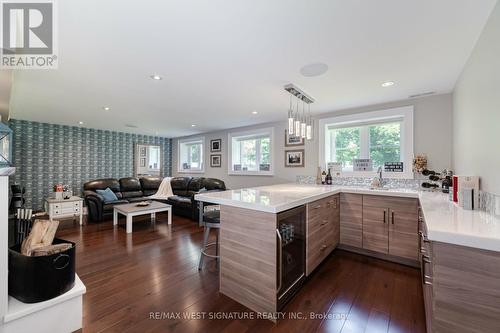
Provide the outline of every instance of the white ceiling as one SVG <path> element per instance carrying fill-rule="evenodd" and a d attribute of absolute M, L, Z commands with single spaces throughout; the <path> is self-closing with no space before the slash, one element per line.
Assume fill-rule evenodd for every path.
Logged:
<path fill-rule="evenodd" d="M 443 93 L 451 91 L 484 26 L 496 0 L 320 0 L 174 1 L 73 0 L 59 2 L 59 70 L 17 71 L 14 75 L 14 83 L 11 101 L 11 118 L 24 119 L 77 126 L 80 120 L 87 127 L 174 137 L 227 128 L 285 119 L 289 98 L 282 86 L 293 82 L 317 99 L 312 110 L 317 113 L 407 98 L 409 95 L 432 91 Z M 301 66 L 322 61 L 330 67 L 328 72 L 318 77 L 305 77 L 300 74 Z M 396 85 L 384 89 L 379 85 L 386 80 L 396 81 Z M 155 72 L 162 75 L 164 80 L 154 81 L 148 77 Z M 127 128 L 125 124 L 136 124 L 138 129 Z M 110 106 L 113 110 L 103 111 L 102 106 Z"/>

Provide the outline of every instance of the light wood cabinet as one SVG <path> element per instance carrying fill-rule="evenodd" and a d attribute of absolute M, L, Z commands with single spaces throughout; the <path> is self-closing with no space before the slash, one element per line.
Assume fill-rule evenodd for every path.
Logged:
<path fill-rule="evenodd" d="M 373 196 L 364 196 L 363 201 L 363 227 L 362 231 L 363 239 L 363 248 L 369 250 L 386 254 L 388 253 L 388 244 L 389 240 L 388 229 L 388 218 L 389 210 L 384 200 L 379 197 Z"/>
<path fill-rule="evenodd" d="M 400 198 L 392 197 L 388 200 L 389 208 L 388 214 L 389 238 L 389 243 L 388 253 L 395 256 L 415 260 L 419 260 L 418 241 L 418 199 Z"/>
<path fill-rule="evenodd" d="M 340 244 L 360 248 L 362 247 L 362 228 L 363 200 L 363 196 L 359 194 L 340 193 Z"/>
<path fill-rule="evenodd" d="M 414 260 L 418 260 L 418 199 L 383 196 L 364 195 L 363 198 L 363 248 L 369 250 L 398 257 Z"/>
<path fill-rule="evenodd" d="M 335 195 L 307 204 L 306 243 L 306 275 L 309 275 L 335 248 L 339 241 L 339 214 L 340 210 L 339 205 L 339 196 Z"/>
<path fill-rule="evenodd" d="M 427 332 L 432 333 L 433 302 L 433 296 L 432 281 L 433 277 L 432 266 L 432 247 L 427 238 L 427 229 L 423 217 L 419 211 L 418 221 L 419 237 L 418 246 L 420 258 L 421 278 L 426 322 L 426 328 Z"/>

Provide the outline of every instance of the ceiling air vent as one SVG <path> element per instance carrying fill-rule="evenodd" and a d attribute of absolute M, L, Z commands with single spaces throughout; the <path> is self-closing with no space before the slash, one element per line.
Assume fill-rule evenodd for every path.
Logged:
<path fill-rule="evenodd" d="M 130 124 L 125 124 L 126 127 L 133 128 L 138 128 L 138 126 Z"/>
<path fill-rule="evenodd" d="M 427 96 L 432 95 L 436 93 L 435 91 L 432 91 L 428 92 L 422 93 L 411 95 L 410 94 L 408 98 L 414 98 Z"/>

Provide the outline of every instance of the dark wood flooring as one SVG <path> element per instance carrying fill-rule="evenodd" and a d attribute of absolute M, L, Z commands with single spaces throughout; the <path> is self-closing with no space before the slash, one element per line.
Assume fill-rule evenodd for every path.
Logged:
<path fill-rule="evenodd" d="M 285 318 L 274 324 L 268 320 L 251 318 L 258 315 L 218 292 L 218 275 L 214 261 L 208 261 L 204 270 L 198 271 L 197 267 L 203 230 L 196 223 L 174 215 L 172 227 L 166 224 L 166 215 L 158 214 L 156 226 L 151 225 L 147 219 L 134 222 L 134 233 L 126 235 L 124 226 L 125 220 L 121 219 L 118 228 L 113 228 L 111 221 L 95 224 L 91 223 L 80 227 L 77 223 L 68 221 L 62 223 L 57 236 L 77 242 L 77 272 L 87 288 L 83 306 L 83 332 L 315 332 L 425 332 L 423 301 L 418 269 L 408 267 L 339 250 L 334 251 L 316 271 L 297 295 L 284 309 Z M 205 319 L 188 319 L 184 316 L 203 316 L 204 312 Z M 215 317 L 226 316 L 230 318 L 209 319 L 209 315 Z"/>

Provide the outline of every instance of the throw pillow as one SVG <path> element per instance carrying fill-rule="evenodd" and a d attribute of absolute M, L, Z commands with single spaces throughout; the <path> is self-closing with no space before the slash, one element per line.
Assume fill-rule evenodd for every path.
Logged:
<path fill-rule="evenodd" d="M 103 197 L 104 201 L 104 203 L 106 203 L 118 200 L 118 199 L 115 193 L 114 193 L 109 187 L 104 190 L 96 190 L 97 193 Z"/>

